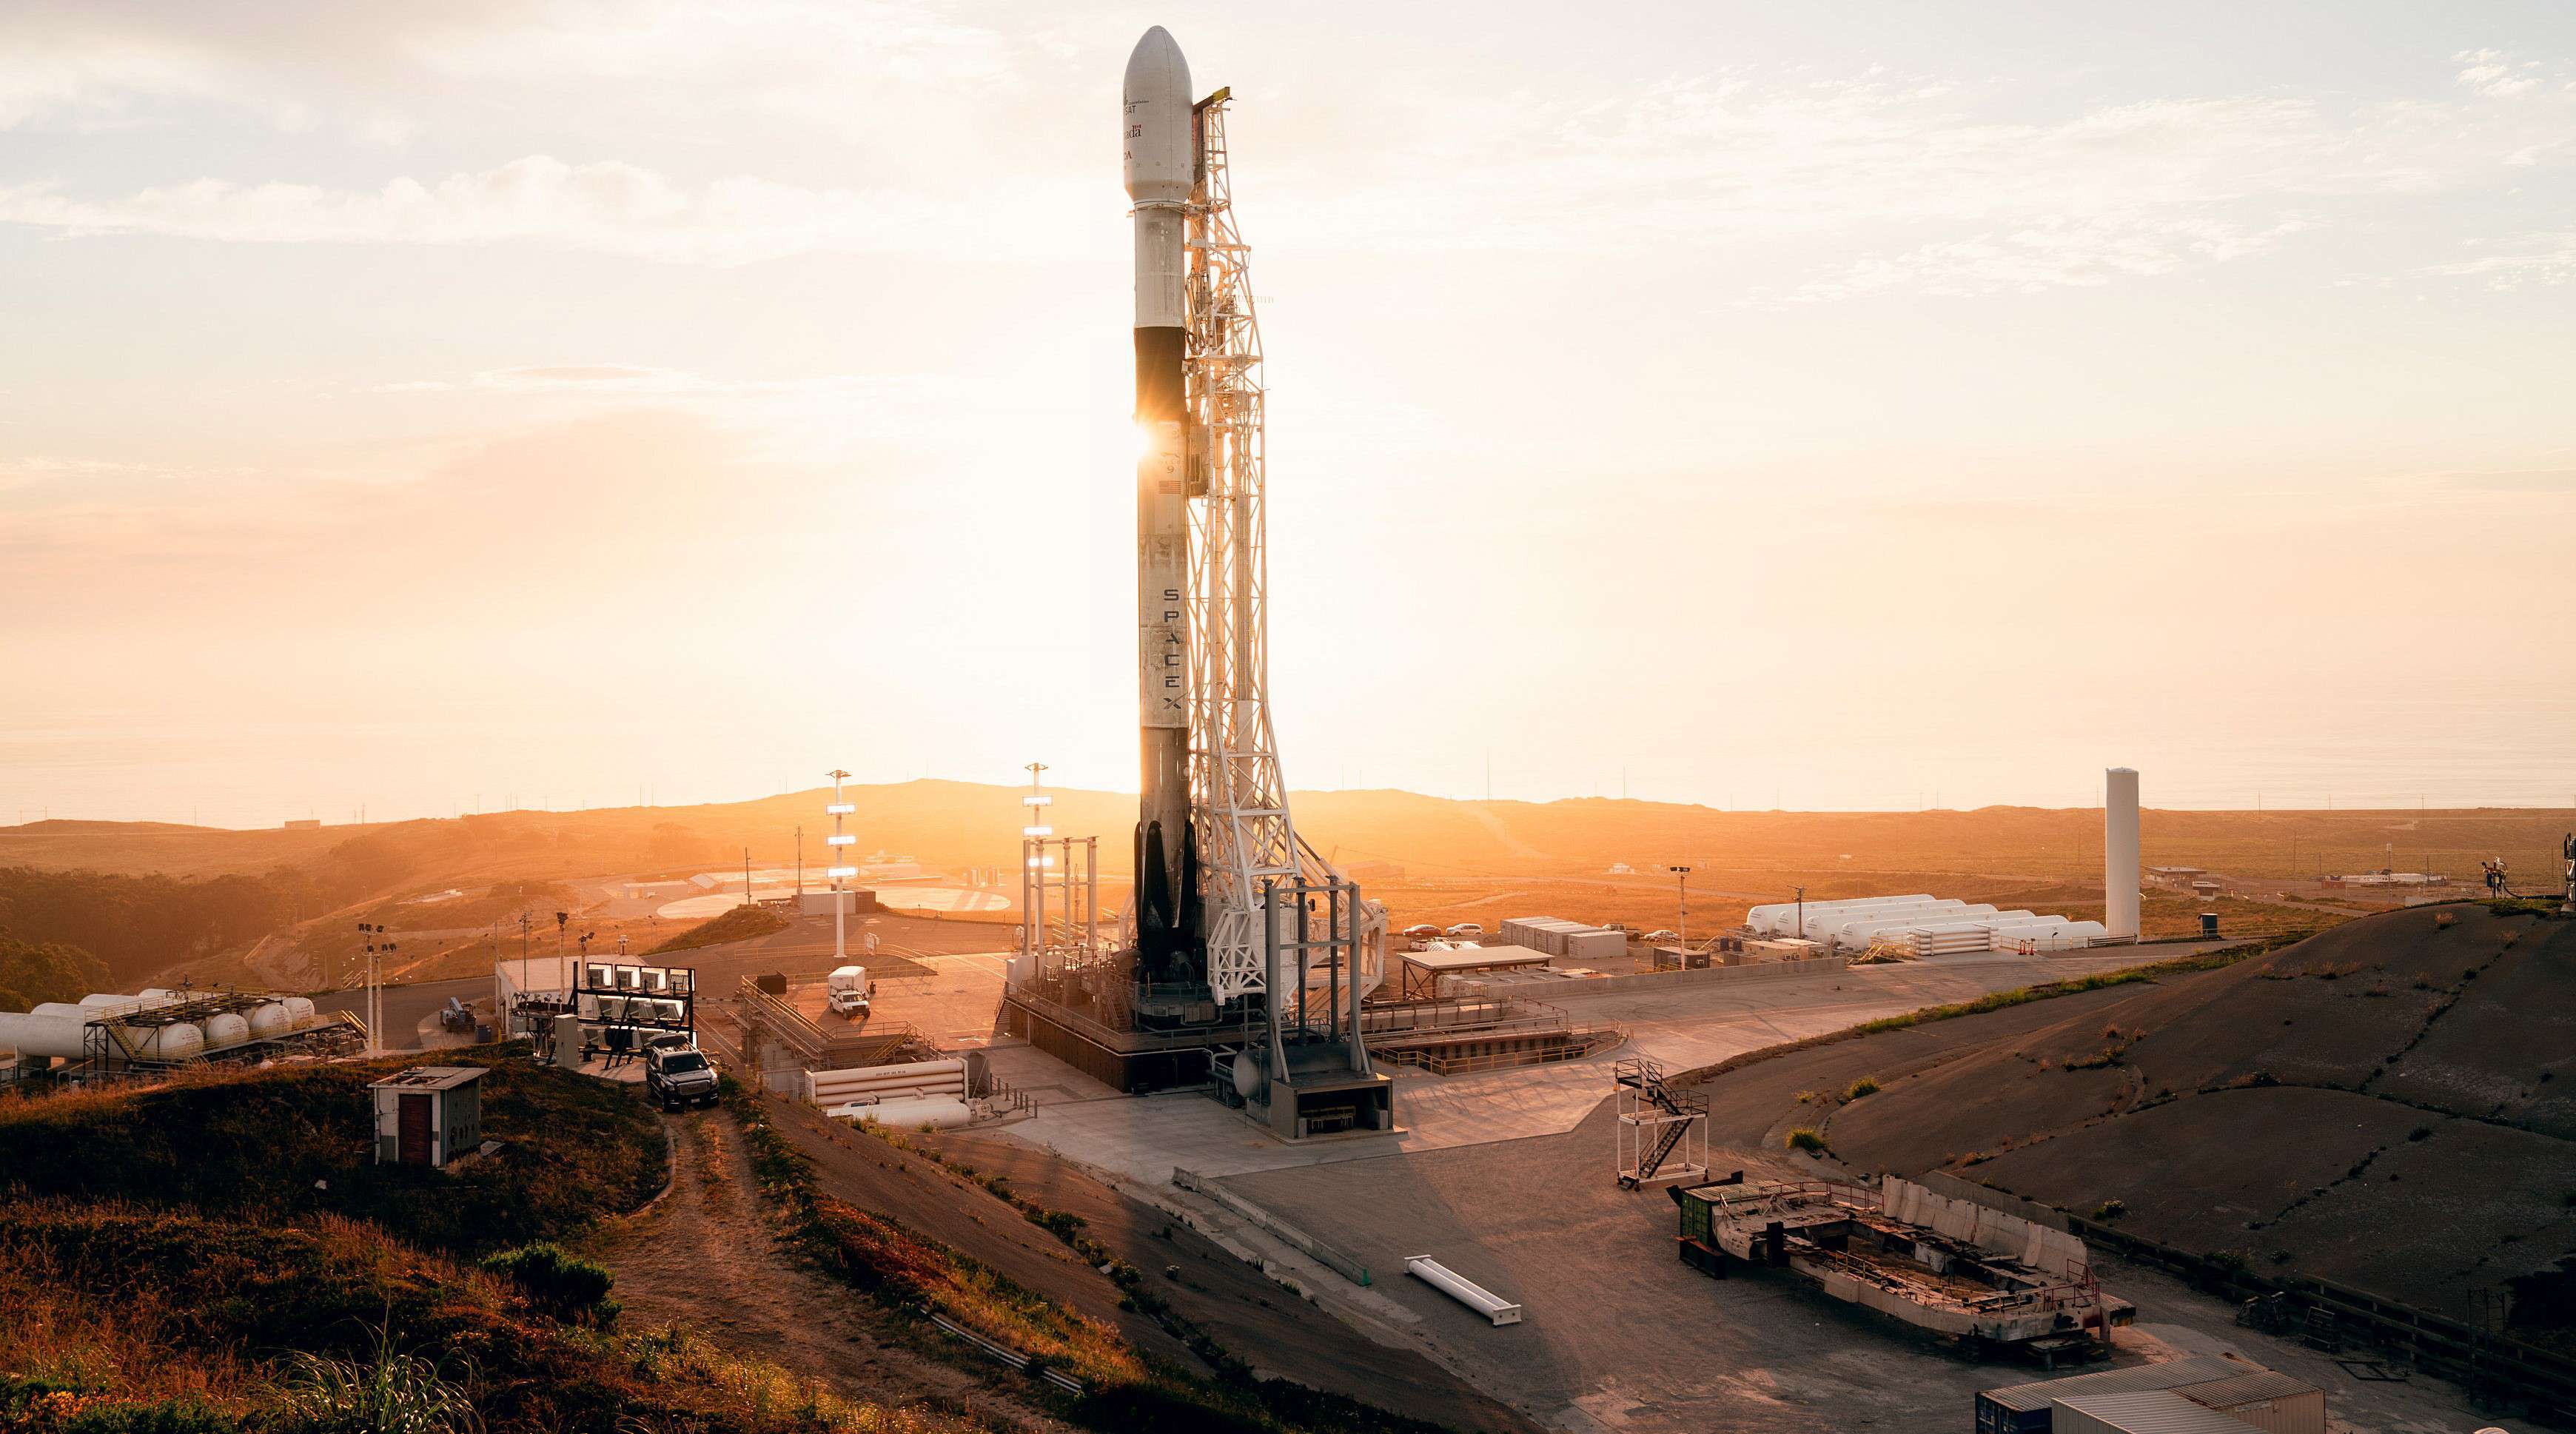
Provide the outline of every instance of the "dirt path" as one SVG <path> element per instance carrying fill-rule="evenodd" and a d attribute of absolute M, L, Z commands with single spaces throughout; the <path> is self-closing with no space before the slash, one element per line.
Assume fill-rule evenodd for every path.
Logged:
<path fill-rule="evenodd" d="M 741 1140 L 730 1116 L 710 1111 L 669 1120 L 675 1154 L 673 1188 L 652 1207 L 611 1225 L 590 1241 L 590 1253 L 613 1269 L 624 1322 L 637 1327 L 680 1323 L 730 1351 L 764 1358 L 852 1398 L 966 1414 L 1000 1427 L 1054 1432 L 1068 1427 L 1010 1397 L 994 1384 L 883 1339 L 865 1297 L 810 1270 L 782 1249 L 748 1176 Z"/>

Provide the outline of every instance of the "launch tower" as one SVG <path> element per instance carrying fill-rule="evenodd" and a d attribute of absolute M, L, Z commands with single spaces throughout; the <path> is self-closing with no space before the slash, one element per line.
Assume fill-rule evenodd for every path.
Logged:
<path fill-rule="evenodd" d="M 1193 101 L 1186 62 L 1168 32 L 1154 27 L 1129 58 L 1122 99 L 1124 165 L 1134 224 L 1141 801 L 1134 837 L 1135 883 L 1119 952 L 1087 969 L 1038 970 L 1015 1000 L 1033 1041 L 1129 1088 L 1213 1077 L 1219 1092 L 1286 1137 L 1392 1128 L 1391 1081 L 1370 1066 L 1361 1003 L 1385 976 L 1386 916 L 1295 832 L 1268 702 L 1266 515 L 1262 351 L 1244 243 L 1234 213 L 1225 126 L 1229 91 Z"/>

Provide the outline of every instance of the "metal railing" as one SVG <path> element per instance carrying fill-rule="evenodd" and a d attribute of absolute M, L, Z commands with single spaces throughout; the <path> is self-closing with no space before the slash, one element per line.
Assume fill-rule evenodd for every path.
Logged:
<path fill-rule="evenodd" d="M 1553 1063 L 1581 1059 L 1624 1042 L 1629 1034 L 1622 1028 L 1610 1027 L 1579 1031 L 1564 1031 L 1565 1040 L 1553 1045 L 1458 1055 L 1412 1047 L 1372 1048 L 1372 1057 L 1392 1064 L 1418 1068 L 1441 1076 Z M 1505 1032 L 1500 1038 L 1509 1039 L 1516 1034 L 1554 1034 L 1544 1031 L 1519 1033 Z"/>
<path fill-rule="evenodd" d="M 982 1353 L 1016 1371 L 1027 1371 L 1033 1362 L 1031 1357 L 983 1335 L 940 1314 L 934 1313 L 930 1317 L 932 1323 L 945 1332 L 967 1343 Z M 1061 1391 L 1078 1397 L 1087 1393 L 1087 1386 L 1078 1378 L 1050 1366 L 1039 1365 L 1035 1375 Z"/>

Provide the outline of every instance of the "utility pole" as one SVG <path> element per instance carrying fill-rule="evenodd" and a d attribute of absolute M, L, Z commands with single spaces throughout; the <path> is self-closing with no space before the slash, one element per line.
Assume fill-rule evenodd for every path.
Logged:
<path fill-rule="evenodd" d="M 1682 950 L 1688 951 L 1687 930 L 1687 878 L 1693 868 L 1685 864 L 1672 864 L 1667 867 L 1668 871 L 1676 875 L 1679 891 L 1679 912 L 1678 943 Z"/>
<path fill-rule="evenodd" d="M 1802 884 L 1796 887 L 1797 913 L 1797 934 L 1800 940 L 1804 940 L 1803 921 L 1803 903 L 1804 889 Z"/>
<path fill-rule="evenodd" d="M 390 928 L 383 924 L 361 922 L 356 925 L 361 935 L 365 964 L 363 1007 L 368 1034 L 367 1055 L 374 1056 L 382 1051 L 381 1023 L 382 1019 L 379 955 L 392 955 L 398 947 L 390 938 Z"/>

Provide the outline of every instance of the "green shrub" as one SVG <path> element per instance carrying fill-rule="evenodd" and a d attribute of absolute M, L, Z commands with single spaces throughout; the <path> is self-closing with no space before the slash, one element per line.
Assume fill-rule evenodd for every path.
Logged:
<path fill-rule="evenodd" d="M 2092 1213 L 2092 1218 L 2106 1223 L 2116 1221 L 2124 1217 L 2127 1212 L 2125 1204 L 2122 1200 L 2113 1197 L 2096 1206 Z"/>
<path fill-rule="evenodd" d="M 1812 1128 L 1800 1127 L 1789 1131 L 1786 1141 L 1787 1148 L 1816 1154 L 1824 1153 L 1827 1149 L 1826 1141 L 1820 1133 Z"/>
<path fill-rule="evenodd" d="M 1866 1075 L 1852 1082 L 1844 1094 L 1847 1101 L 1859 1099 L 1878 1092 L 1881 1088 L 1873 1076 Z"/>
<path fill-rule="evenodd" d="M 486 1257 L 481 1266 L 512 1285 L 535 1306 L 559 1320 L 604 1326 L 613 1320 L 619 1305 L 608 1297 L 614 1277 L 604 1266 L 570 1254 L 552 1242 L 536 1242 Z"/>

